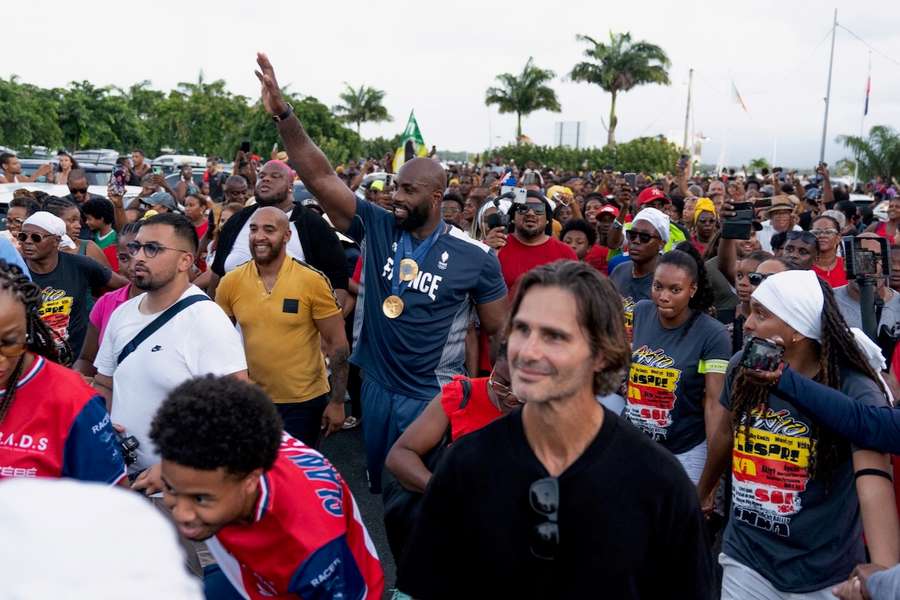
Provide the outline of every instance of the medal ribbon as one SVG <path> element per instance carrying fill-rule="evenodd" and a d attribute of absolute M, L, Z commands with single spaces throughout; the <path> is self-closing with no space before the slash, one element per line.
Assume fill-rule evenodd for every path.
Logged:
<path fill-rule="evenodd" d="M 402 295 L 402 292 L 409 288 L 413 282 L 402 282 L 408 284 L 401 288 L 401 282 L 399 278 L 399 265 L 401 260 L 405 258 L 412 258 L 421 270 L 421 263 L 444 230 L 444 223 L 439 223 L 432 234 L 418 245 L 417 249 L 413 250 L 411 236 L 408 231 L 403 231 L 397 245 L 397 249 L 394 256 L 391 286 L 392 294 L 399 297 Z"/>

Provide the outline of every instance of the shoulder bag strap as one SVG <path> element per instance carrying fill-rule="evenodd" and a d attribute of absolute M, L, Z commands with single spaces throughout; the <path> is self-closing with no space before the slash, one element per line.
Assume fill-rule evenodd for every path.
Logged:
<path fill-rule="evenodd" d="M 154 333 L 183 310 L 195 303 L 202 301 L 212 301 L 209 297 L 203 294 L 197 294 L 181 299 L 167 309 L 146 326 L 122 349 L 117 358 L 117 366 L 119 365 L 151 335 Z"/>

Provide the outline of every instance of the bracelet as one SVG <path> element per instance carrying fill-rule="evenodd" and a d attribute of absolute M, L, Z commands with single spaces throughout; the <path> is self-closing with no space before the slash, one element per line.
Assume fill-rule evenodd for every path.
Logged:
<path fill-rule="evenodd" d="M 290 103 L 286 103 L 287 109 L 282 113 L 277 115 L 273 115 L 272 118 L 276 123 L 286 120 L 293 113 L 294 109 Z"/>
<path fill-rule="evenodd" d="M 883 470 L 874 468 L 864 468 L 854 473 L 855 479 L 861 478 L 859 477 L 870 475 L 882 477 L 888 479 L 889 481 L 893 481 L 893 478 L 891 474 Z"/>

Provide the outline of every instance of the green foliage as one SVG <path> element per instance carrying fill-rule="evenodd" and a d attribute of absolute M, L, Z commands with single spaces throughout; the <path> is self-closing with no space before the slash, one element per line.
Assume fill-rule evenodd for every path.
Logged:
<path fill-rule="evenodd" d="M 345 91 L 339 95 L 344 104 L 334 106 L 333 111 L 346 123 L 356 124 L 356 132 L 359 136 L 361 124 L 365 122 L 381 122 L 392 121 L 392 117 L 383 105 L 385 92 L 365 85 L 354 88 L 345 82 Z"/>
<path fill-rule="evenodd" d="M 760 172 L 764 169 L 769 169 L 771 168 L 766 158 L 762 157 L 758 157 L 751 160 L 748 165 L 748 169 L 753 172 Z"/>
<path fill-rule="evenodd" d="M 50 148 L 65 147 L 71 150 L 102 147 L 125 151 L 140 147 L 150 157 L 157 155 L 162 147 L 170 147 L 179 152 L 217 155 L 231 161 L 242 140 L 251 140 L 254 152 L 268 159 L 274 143 L 278 140 L 276 128 L 259 103 L 227 91 L 224 80 L 206 81 L 201 73 L 196 82 L 181 83 L 168 93 L 150 88 L 150 82 L 142 81 L 124 89 L 113 87 L 97 87 L 86 81 L 71 83 L 68 88 L 44 89 L 19 82 L 15 76 L 7 80 L 0 79 L 0 144 L 15 148 L 42 145 Z M 328 107 L 312 97 L 286 94 L 308 132 L 334 164 L 361 155 L 362 145 L 359 136 L 332 114 Z"/>
<path fill-rule="evenodd" d="M 520 74 L 503 73 L 496 77 L 501 86 L 487 88 L 485 101 L 486 105 L 497 105 L 499 113 L 513 113 L 517 115 L 517 141 L 522 135 L 521 118 L 542 108 L 556 113 L 562 110 L 554 90 L 545 84 L 556 76 L 552 70 L 542 69 L 534 65 L 533 56 L 529 58 Z"/>
<path fill-rule="evenodd" d="M 616 114 L 616 100 L 619 93 L 626 92 L 639 85 L 650 84 L 670 85 L 668 70 L 671 63 L 665 51 L 659 46 L 643 41 L 632 41 L 631 33 L 618 34 L 609 31 L 609 44 L 585 35 L 576 35 L 577 40 L 589 44 L 583 53 L 587 60 L 576 64 L 570 74 L 571 80 L 593 84 L 611 94 L 611 103 L 608 128 L 608 145 L 615 145 L 615 132 L 618 121 Z"/>
<path fill-rule="evenodd" d="M 610 164 L 616 171 L 629 172 L 641 172 L 649 174 L 661 174 L 671 171 L 679 158 L 680 150 L 675 144 L 653 137 L 642 137 L 613 147 L 577 149 L 558 147 L 527 145 L 512 145 L 494 149 L 484 156 L 499 156 L 506 160 L 513 159 L 517 165 L 524 165 L 527 161 L 532 160 L 541 165 L 564 171 L 598 170 Z"/>
<path fill-rule="evenodd" d="M 361 144 L 360 156 L 366 158 L 382 158 L 388 153 L 392 154 L 396 151 L 400 144 L 401 137 L 399 134 L 389 139 L 380 136 L 376 138 L 368 140 L 363 140 Z"/>
<path fill-rule="evenodd" d="M 859 179 L 865 180 L 880 176 L 883 180 L 888 181 L 893 177 L 900 177 L 900 134 L 892 127 L 881 125 L 871 127 L 867 138 L 843 135 L 837 137 L 837 141 L 852 151 L 857 160 L 859 168 Z"/>

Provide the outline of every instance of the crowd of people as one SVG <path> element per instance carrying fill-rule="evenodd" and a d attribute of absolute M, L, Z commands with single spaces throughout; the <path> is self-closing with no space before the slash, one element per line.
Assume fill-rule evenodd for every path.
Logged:
<path fill-rule="evenodd" d="M 900 597 L 900 530 L 891 454 L 900 452 L 900 414 L 892 407 L 900 391 L 900 200 L 895 182 L 871 181 L 872 207 L 855 204 L 822 163 L 811 177 L 785 171 L 699 174 L 684 160 L 662 175 L 605 170 L 572 172 L 502 160 L 446 167 L 431 157 L 410 159 L 394 174 L 390 156 L 332 166 L 285 101 L 267 56 L 258 55 L 262 100 L 285 149 L 264 163 L 242 158 L 234 175 L 226 177 L 212 159 L 200 189 L 187 166 L 174 190 L 147 166 L 139 149 L 121 163 L 142 193 L 127 201 L 112 182 L 106 197 L 89 195 L 85 174 L 69 156 L 63 173 L 43 169 L 71 191 L 64 198 L 17 188 L 0 242 L 0 480 L 0 506 L 60 501 L 71 520 L 87 523 L 98 540 L 133 521 L 152 540 L 129 549 L 134 597 L 205 598 L 382 598 L 386 576 L 349 485 L 319 448 L 324 437 L 361 426 L 370 494 L 381 494 L 389 548 L 398 568 L 394 598 L 524 597 L 565 598 L 883 599 Z M 34 569 L 4 570 L 4 586 L 30 597 L 96 587 L 76 566 L 105 558 L 62 534 L 54 551 L 73 553 L 72 564 L 59 588 L 40 580 Z M 43 539 L 56 521 L 33 518 L 16 507 L 7 547 Z M 3 156 L 4 178 L 21 184 L 14 157 Z M 884 200 L 890 205 L 884 221 L 872 209 Z M 294 200 L 298 180 L 309 197 Z"/>

